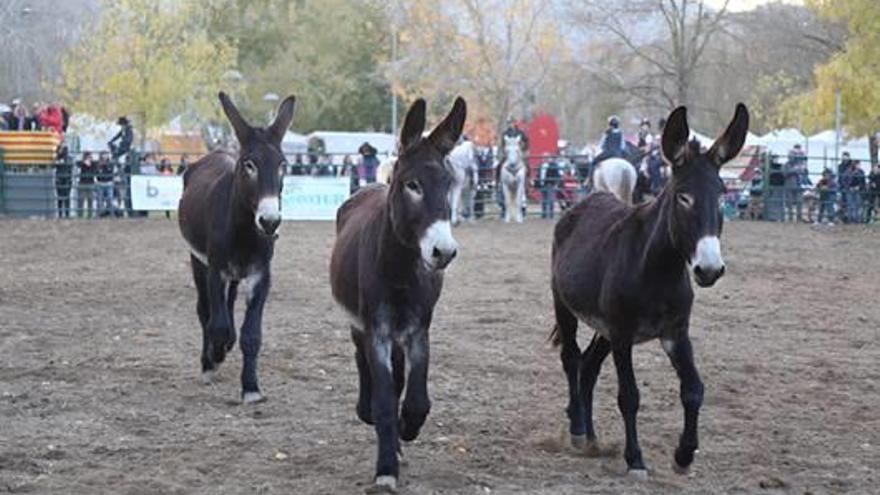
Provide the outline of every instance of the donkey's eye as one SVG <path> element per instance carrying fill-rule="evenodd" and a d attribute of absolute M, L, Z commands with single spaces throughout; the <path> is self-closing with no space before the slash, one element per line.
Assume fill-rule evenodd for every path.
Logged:
<path fill-rule="evenodd" d="M 417 180 L 410 180 L 405 183 L 406 188 L 413 193 L 418 195 L 422 195 L 422 188 L 420 182 Z"/>
<path fill-rule="evenodd" d="M 257 168 L 255 163 L 251 160 L 245 160 L 243 163 L 244 169 L 246 173 L 250 176 L 256 176 L 257 174 Z"/>
<path fill-rule="evenodd" d="M 694 205 L 694 197 L 687 193 L 678 193 L 676 196 L 677 200 L 683 207 L 687 209 L 691 209 Z"/>

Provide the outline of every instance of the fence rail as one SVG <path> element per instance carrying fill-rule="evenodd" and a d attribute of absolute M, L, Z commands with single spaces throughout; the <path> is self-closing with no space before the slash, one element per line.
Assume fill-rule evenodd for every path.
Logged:
<path fill-rule="evenodd" d="M 784 163 L 768 154 L 740 156 L 737 167 L 724 170 L 723 176 L 728 189 L 723 199 L 725 215 L 732 218 L 774 221 L 835 221 L 851 223 L 876 221 L 880 202 L 880 169 L 864 171 L 860 179 L 834 165 L 827 180 L 817 169 L 807 170 L 806 163 L 815 163 L 815 158 L 805 157 L 799 164 Z M 147 212 L 134 210 L 131 200 L 131 177 L 137 175 L 179 175 L 185 165 L 180 162 L 183 156 L 156 152 L 153 156 L 166 158 L 168 162 L 152 163 L 133 153 L 127 162 L 112 163 L 111 169 L 87 171 L 72 159 L 56 161 L 54 165 L 5 164 L 0 153 L 0 215 L 15 217 L 32 216 L 53 218 L 136 217 L 146 216 Z M 531 214 L 549 217 L 571 206 L 589 193 L 593 165 L 590 157 L 577 155 L 553 156 L 528 156 L 530 167 L 527 197 Z M 320 177 L 349 177 L 351 192 L 365 183 L 361 164 L 352 163 L 351 155 L 304 155 L 289 162 L 286 174 Z M 479 162 L 473 211 L 464 211 L 464 216 L 478 218 L 503 214 L 503 199 L 496 186 L 496 162 L 491 158 Z M 666 166 L 653 167 L 643 166 L 636 200 L 657 195 L 670 175 Z"/>

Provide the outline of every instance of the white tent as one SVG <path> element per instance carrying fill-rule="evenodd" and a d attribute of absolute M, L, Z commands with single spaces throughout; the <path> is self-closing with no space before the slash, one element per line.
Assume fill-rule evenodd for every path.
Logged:
<path fill-rule="evenodd" d="M 282 151 L 288 158 L 290 161 L 290 156 L 298 154 L 305 154 L 308 150 L 307 144 L 308 140 L 307 136 L 290 131 L 288 131 L 285 135 L 282 142 Z"/>
<path fill-rule="evenodd" d="M 704 134 L 691 129 L 689 139 L 697 139 L 701 144 L 703 146 L 707 148 L 711 147 L 714 143 L 715 139 L 708 136 Z"/>
<path fill-rule="evenodd" d="M 396 138 L 393 134 L 374 132 L 351 132 L 329 131 L 316 131 L 308 135 L 308 138 L 317 137 L 323 140 L 325 147 L 325 152 L 329 154 L 343 154 L 356 155 L 360 146 L 366 142 L 377 149 L 378 155 L 387 155 L 396 150 Z"/>

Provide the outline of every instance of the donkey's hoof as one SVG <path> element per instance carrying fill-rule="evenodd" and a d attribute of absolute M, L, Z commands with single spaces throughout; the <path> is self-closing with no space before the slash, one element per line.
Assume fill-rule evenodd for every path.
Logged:
<path fill-rule="evenodd" d="M 218 367 L 213 368 L 215 369 L 203 371 L 201 375 L 201 379 L 202 383 L 206 385 L 210 385 L 214 383 L 218 380 L 218 374 L 219 370 Z"/>
<path fill-rule="evenodd" d="M 672 469 L 675 473 L 679 475 L 686 476 L 691 473 L 690 472 L 690 466 L 680 466 L 677 462 L 673 461 L 672 464 Z"/>
<path fill-rule="evenodd" d="M 643 481 L 648 480 L 649 476 L 647 469 L 629 469 L 627 473 L 628 478 L 638 481 Z"/>
<path fill-rule="evenodd" d="M 586 457 L 594 458 L 606 456 L 614 452 L 614 450 L 609 448 L 603 449 L 599 442 L 597 438 L 590 438 L 592 439 L 587 439 L 581 450 Z"/>
<path fill-rule="evenodd" d="M 587 439 L 586 435 L 578 435 L 570 434 L 570 443 L 573 448 L 577 450 L 582 450 L 586 447 L 587 443 Z"/>
<path fill-rule="evenodd" d="M 268 399 L 264 395 L 259 392 L 244 392 L 242 399 L 242 403 L 246 405 L 251 404 L 255 404 L 264 402 Z"/>
<path fill-rule="evenodd" d="M 393 476 L 384 475 L 376 477 L 374 484 L 365 490 L 367 494 L 396 493 L 397 493 L 397 479 Z"/>

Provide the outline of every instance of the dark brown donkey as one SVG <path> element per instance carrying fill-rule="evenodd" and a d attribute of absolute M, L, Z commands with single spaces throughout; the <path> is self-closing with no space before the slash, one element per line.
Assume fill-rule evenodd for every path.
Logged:
<path fill-rule="evenodd" d="M 449 192 L 453 177 L 444 160 L 459 139 L 466 116 L 466 104 L 459 97 L 448 116 L 425 138 L 421 137 L 425 124 L 425 102 L 419 98 L 409 110 L 400 136 L 400 153 L 389 185 L 364 188 L 348 200 L 337 212 L 337 235 L 330 266 L 330 278 L 333 296 L 352 318 L 351 333 L 360 380 L 357 414 L 365 423 L 374 425 L 378 438 L 378 457 L 373 492 L 394 492 L 397 487 L 399 439 L 410 441 L 416 438 L 430 408 L 427 386 L 429 348 L 428 333 L 434 307 L 440 295 L 444 269 L 456 255 L 457 245 L 451 234 Z M 398 418 L 398 402 L 405 385 L 406 393 Z M 405 377 L 405 359 L 410 361 L 409 376 Z"/>
<path fill-rule="evenodd" d="M 639 406 L 639 393 L 631 361 L 632 345 L 659 338 L 681 381 L 680 396 L 684 410 L 684 429 L 674 456 L 674 470 L 684 473 L 691 465 L 697 445 L 697 419 L 703 396 L 703 386 L 694 363 L 688 327 L 693 298 L 689 266 L 699 287 L 710 287 L 725 273 L 719 243 L 723 223 L 719 203 L 724 187 L 719 175 L 720 167 L 741 152 L 750 121 L 746 107 L 740 103 L 729 126 L 708 152 L 702 153 L 698 142 L 688 142 L 689 130 L 684 106 L 670 114 L 662 138 L 662 155 L 672 167 L 672 179 L 658 197 L 650 203 L 628 207 L 607 193 L 594 193 L 563 216 L 555 228 L 552 255 L 552 288 L 557 323 L 553 333 L 554 344 L 561 344 L 561 359 L 568 382 L 570 431 L 573 446 L 595 452 L 598 446 L 592 420 L 592 394 L 603 360 L 612 352 L 618 378 L 618 405 L 624 419 L 626 436 L 625 457 L 630 473 L 636 477 L 648 476 L 637 438 L 636 417 Z M 579 319 L 596 332 L 583 355 L 575 337 Z"/>
<path fill-rule="evenodd" d="M 238 159 L 224 152 L 213 152 L 188 167 L 184 175 L 184 191 L 179 204 L 179 227 L 190 248 L 192 271 L 198 293 L 197 312 L 202 327 L 203 343 L 201 362 L 204 381 L 210 383 L 227 353 L 234 346 L 236 339 L 233 318 L 233 308 L 240 283 L 244 291 L 247 307 L 241 331 L 240 346 L 243 354 L 242 383 L 242 399 L 246 404 L 262 401 L 257 375 L 257 358 L 261 344 L 261 325 L 263 310 L 270 284 L 270 265 L 281 220 L 280 198 L 285 160 L 280 148 L 281 142 L 293 118 L 295 101 L 292 95 L 282 102 L 275 120 L 268 128 L 251 127 L 242 117 L 227 95 L 220 92 L 219 98 L 241 146 Z"/>

